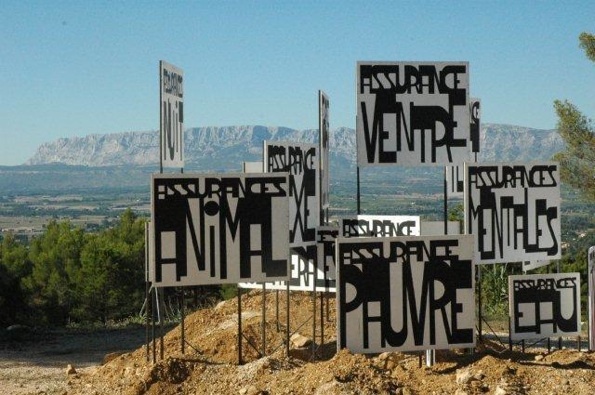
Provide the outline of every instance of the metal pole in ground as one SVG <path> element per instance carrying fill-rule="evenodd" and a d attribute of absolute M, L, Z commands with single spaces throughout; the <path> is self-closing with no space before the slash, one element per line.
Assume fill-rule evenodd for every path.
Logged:
<path fill-rule="evenodd" d="M 262 287 L 262 321 L 261 323 L 262 329 L 261 328 L 262 333 L 262 356 L 263 358 L 266 354 L 266 283 L 263 282 Z"/>
<path fill-rule="evenodd" d="M 361 167 L 357 166 L 357 174 L 356 172 L 357 178 L 357 213 L 358 215 L 361 214 L 361 203 L 360 184 L 360 168 Z"/>
<path fill-rule="evenodd" d="M 478 282 L 477 286 L 478 290 L 478 320 L 479 338 L 480 343 L 482 340 L 482 322 L 483 318 L 482 311 L 482 290 L 481 265 L 476 265 L 477 269 L 478 277 Z"/>
<path fill-rule="evenodd" d="M 286 323 L 287 327 L 286 336 L 286 356 L 290 357 L 289 356 L 290 343 L 290 282 L 286 280 L 286 296 L 287 294 L 286 303 Z"/>
<path fill-rule="evenodd" d="M 150 291 L 151 307 L 151 315 L 152 331 L 151 338 L 152 336 L 153 348 L 153 362 L 155 365 L 156 361 L 156 335 L 155 314 L 155 310 L 157 309 L 156 302 L 154 303 L 153 298 L 153 294 L 157 293 L 156 292 L 156 288 L 152 287 Z"/>
<path fill-rule="evenodd" d="M 279 289 L 275 290 L 275 295 L 276 313 L 276 329 L 278 333 L 280 330 L 279 313 Z"/>
<path fill-rule="evenodd" d="M 180 308 L 181 318 L 181 350 L 182 354 L 185 354 L 185 317 L 184 300 L 184 290 L 185 289 L 181 288 Z"/>
<path fill-rule="evenodd" d="M 160 359 L 163 360 L 164 358 L 164 325 L 163 323 L 165 314 L 164 307 L 164 290 L 162 287 L 161 297 L 159 297 L 159 290 L 158 288 L 156 293 L 158 301 L 160 315 L 159 316 L 160 329 L 159 327 L 160 334 Z"/>
<path fill-rule="evenodd" d="M 242 365 L 242 320 L 241 316 L 242 312 L 241 303 L 241 297 L 242 289 L 241 287 L 237 287 L 237 302 L 238 308 L 237 306 L 238 324 L 238 359 L 238 365 Z"/>
<path fill-rule="evenodd" d="M 146 354 L 146 362 L 149 362 L 150 346 L 150 331 L 149 314 L 153 312 L 150 308 L 150 291 L 149 260 L 150 252 L 149 254 L 150 236 L 150 226 L 149 222 L 145 222 L 145 315 L 146 313 L 145 322 L 145 332 Z"/>
<path fill-rule="evenodd" d="M 324 306 L 325 292 L 321 292 L 320 295 L 320 316 L 321 338 L 320 345 L 323 346 L 324 344 Z"/>
<path fill-rule="evenodd" d="M 316 317 L 317 313 L 316 302 L 317 297 L 316 290 L 317 268 L 313 264 L 313 279 L 312 300 L 313 304 L 312 319 L 313 323 L 312 344 L 312 358 L 315 358 L 316 348 Z"/>

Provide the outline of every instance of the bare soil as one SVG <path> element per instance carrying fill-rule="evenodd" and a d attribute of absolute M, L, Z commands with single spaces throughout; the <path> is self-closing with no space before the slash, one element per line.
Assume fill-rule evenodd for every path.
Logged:
<path fill-rule="evenodd" d="M 69 363 L 80 374 L 101 364 L 106 354 L 114 352 L 120 353 L 134 350 L 145 343 L 145 327 L 105 330 L 34 330 L 23 328 L 5 334 L 0 341 L 0 394 L 62 394 L 67 393 L 69 376 L 65 373 Z"/>
<path fill-rule="evenodd" d="M 431 367 L 426 366 L 419 353 L 386 353 L 379 355 L 355 355 L 346 350 L 336 352 L 334 298 L 328 301 L 328 318 L 324 317 L 324 342 L 320 341 L 320 317 L 317 317 L 316 353 L 311 346 L 302 347 L 290 342 L 290 356 L 286 355 L 285 336 L 285 293 L 280 292 L 278 309 L 274 293 L 267 293 L 265 326 L 266 356 L 262 356 L 262 292 L 252 291 L 242 299 L 243 364 L 238 364 L 237 299 L 224 302 L 212 308 L 199 310 L 186 317 L 184 354 L 182 354 L 181 327 L 172 328 L 163 338 L 163 359 L 160 340 L 145 349 L 145 328 L 89 333 L 50 333 L 47 338 L 5 345 L 0 349 L 0 394 L 55 394 L 82 395 L 105 394 L 238 394 L 243 395 L 266 394 L 480 394 L 595 394 L 595 353 L 576 350 L 576 342 L 564 342 L 568 348 L 556 349 L 557 342 L 552 342 L 550 351 L 541 344 L 529 346 L 522 352 L 519 344 L 511 350 L 497 339 L 484 338 L 473 351 L 467 350 L 436 351 L 436 364 Z M 291 331 L 313 339 L 312 300 L 306 293 L 292 293 L 290 303 Z M 103 355 L 114 351 L 122 352 L 111 355 L 112 360 L 102 365 Z M 76 373 L 66 374 L 67 364 L 74 366 Z"/>

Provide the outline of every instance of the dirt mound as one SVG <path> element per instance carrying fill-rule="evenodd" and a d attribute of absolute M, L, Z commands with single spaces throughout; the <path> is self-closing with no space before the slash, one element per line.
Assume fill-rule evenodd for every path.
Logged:
<path fill-rule="evenodd" d="M 316 355 L 312 354 L 313 346 L 293 347 L 288 358 L 285 345 L 286 300 L 284 292 L 266 294 L 265 351 L 266 356 L 262 356 L 262 292 L 252 291 L 242 299 L 242 322 L 244 337 L 242 345 L 243 365 L 238 365 L 237 300 L 224 302 L 211 309 L 200 310 L 188 316 L 185 321 L 186 354 L 181 354 L 181 328 L 177 327 L 164 336 L 163 359 L 159 356 L 160 348 L 157 343 L 157 363 L 153 364 L 151 355 L 148 362 L 145 347 L 116 357 L 104 365 L 90 369 L 69 378 L 67 393 L 73 395 L 110 394 L 243 394 L 428 394 L 593 394 L 595 382 L 595 357 L 593 353 L 567 349 L 558 350 L 548 353 L 546 349 L 531 348 L 522 353 L 517 349 L 510 351 L 499 342 L 484 339 L 472 353 L 468 350 L 437 351 L 435 365 L 426 368 L 419 353 L 386 353 L 378 355 L 355 355 L 346 350 L 336 353 L 335 332 L 335 299 L 323 303 L 324 343 L 320 342 L 320 310 L 317 314 Z M 313 339 L 312 299 L 307 293 L 292 293 L 290 303 L 291 331 Z"/>

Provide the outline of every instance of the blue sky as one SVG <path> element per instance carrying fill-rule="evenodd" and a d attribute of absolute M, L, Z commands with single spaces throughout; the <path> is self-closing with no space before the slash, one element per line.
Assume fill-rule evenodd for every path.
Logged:
<path fill-rule="evenodd" d="M 595 33 L 595 1 L 194 1 L 190 2 L 138 1 L 7 1 L 3 2 L 0 18 L 0 136 L 0 165 L 17 165 L 30 158 L 41 143 L 67 137 L 128 131 L 157 130 L 159 126 L 158 61 L 162 59 L 184 70 L 185 127 L 243 125 L 285 126 L 298 129 L 317 128 L 317 90 L 324 90 L 330 98 L 330 129 L 341 126 L 355 127 L 355 71 L 356 61 L 468 61 L 470 65 L 470 92 L 482 100 L 482 122 L 501 123 L 548 129 L 557 125 L 552 103 L 556 99 L 569 99 L 591 118 L 595 118 L 595 67 L 578 46 L 578 35 L 584 31 Z"/>

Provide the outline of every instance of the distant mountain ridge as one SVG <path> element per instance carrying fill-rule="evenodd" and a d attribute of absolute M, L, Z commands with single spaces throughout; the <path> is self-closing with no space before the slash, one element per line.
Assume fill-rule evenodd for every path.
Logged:
<path fill-rule="evenodd" d="M 240 169 L 242 162 L 261 160 L 263 140 L 314 143 L 318 141 L 318 129 L 297 130 L 284 127 L 270 127 L 257 125 L 251 126 L 204 127 L 186 129 L 185 134 L 185 165 L 190 168 L 208 168 L 212 170 Z M 94 134 L 83 137 L 62 138 L 42 144 L 24 165 L 66 164 L 64 165 L 97 167 L 110 166 L 142 166 L 159 165 L 159 135 L 157 131 L 145 132 L 127 132 L 108 134 Z M 484 124 L 482 128 L 479 161 L 510 161 L 549 160 L 555 153 L 564 149 L 564 143 L 556 130 L 546 130 L 499 124 Z M 331 158 L 348 165 L 355 165 L 356 157 L 356 142 L 354 129 L 342 127 L 331 130 L 329 144 L 331 151 Z"/>
<path fill-rule="evenodd" d="M 148 191 L 152 174 L 159 172 L 159 137 L 157 131 L 142 132 L 128 132 L 58 139 L 41 145 L 33 157 L 22 166 L 0 166 L 0 189 L 6 195 L 25 193 L 59 193 L 90 190 L 133 190 Z M 185 172 L 240 172 L 244 161 L 262 161 L 263 140 L 307 142 L 318 142 L 318 131 L 311 129 L 301 131 L 283 127 L 245 126 L 205 127 L 187 129 L 185 135 Z M 484 124 L 482 128 L 480 161 L 508 162 L 521 161 L 550 160 L 553 154 L 564 149 L 564 144 L 556 130 L 544 130 L 501 124 Z M 339 188 L 355 195 L 356 181 L 356 150 L 355 133 L 353 129 L 342 127 L 330 131 L 330 175 L 332 192 Z M 371 185 L 389 184 L 395 186 L 403 185 L 414 190 L 423 184 L 427 190 L 441 192 L 443 171 L 436 167 L 398 167 L 391 166 L 380 168 L 361 168 L 361 178 Z M 180 169 L 167 169 L 169 173 Z"/>

